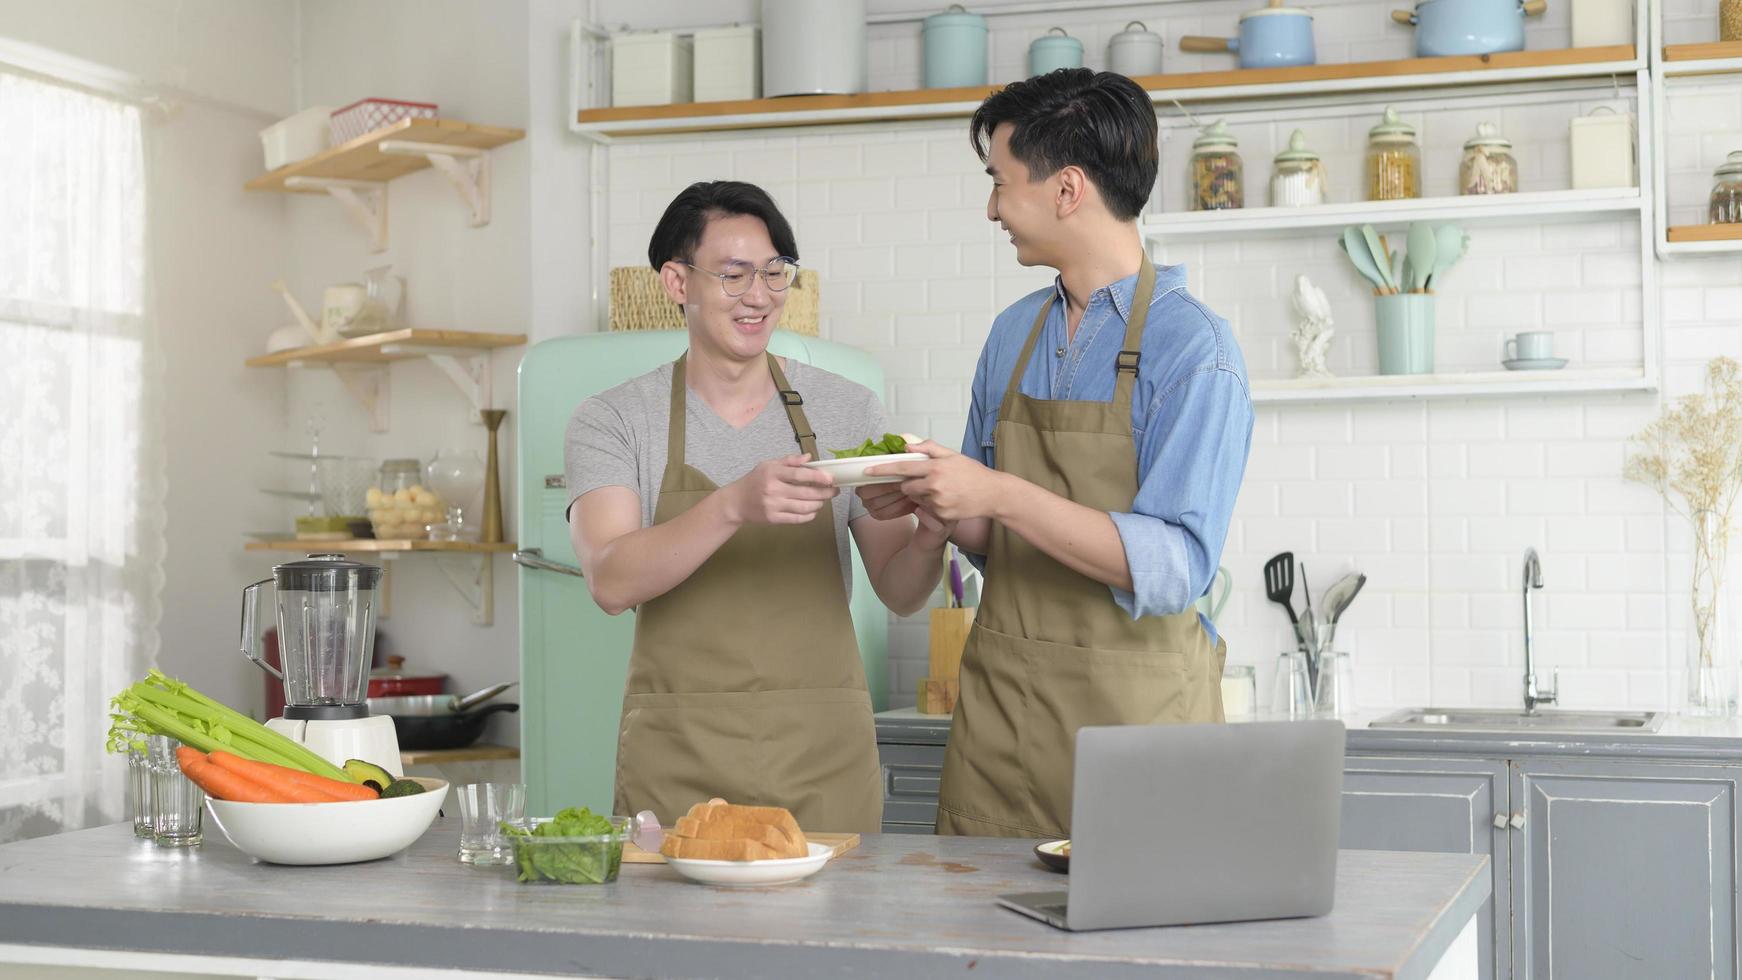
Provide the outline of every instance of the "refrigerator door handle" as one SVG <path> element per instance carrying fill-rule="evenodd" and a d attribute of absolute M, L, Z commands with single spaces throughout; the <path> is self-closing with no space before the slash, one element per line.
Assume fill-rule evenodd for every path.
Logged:
<path fill-rule="evenodd" d="M 515 563 L 528 568 L 559 573 L 584 578 L 584 573 L 580 568 L 544 558 L 542 550 L 538 548 L 527 548 L 514 551 L 511 557 Z"/>

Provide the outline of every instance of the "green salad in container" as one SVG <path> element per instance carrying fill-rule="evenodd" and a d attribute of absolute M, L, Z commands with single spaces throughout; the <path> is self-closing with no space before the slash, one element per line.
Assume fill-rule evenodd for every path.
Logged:
<path fill-rule="evenodd" d="M 549 882 L 569 884 L 600 884 L 615 881 L 620 869 L 624 842 L 627 838 L 628 818 L 600 816 L 586 807 L 560 810 L 554 818 L 535 818 L 504 822 L 499 826 L 513 846 L 519 882 Z"/>

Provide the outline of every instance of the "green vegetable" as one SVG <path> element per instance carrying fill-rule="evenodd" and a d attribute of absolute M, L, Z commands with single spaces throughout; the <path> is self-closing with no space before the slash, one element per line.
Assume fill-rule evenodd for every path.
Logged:
<path fill-rule="evenodd" d="M 907 450 L 906 440 L 900 435 L 886 432 L 880 441 L 868 439 L 861 445 L 857 447 L 832 451 L 834 458 L 839 459 L 903 453 Z"/>
<path fill-rule="evenodd" d="M 395 781 L 391 774 L 381 767 L 360 759 L 349 759 L 342 768 L 352 780 L 367 785 L 373 785 L 377 792 L 383 794 Z"/>
<path fill-rule="evenodd" d="M 385 799 L 416 795 L 426 792 L 425 787 L 411 779 L 398 779 L 392 781 L 386 788 L 380 791 L 380 798 Z"/>
<path fill-rule="evenodd" d="M 502 832 L 514 840 L 519 882 L 547 880 L 565 883 L 604 883 L 616 878 L 620 867 L 623 843 L 622 838 L 609 819 L 584 808 L 563 808 L 552 820 L 538 825 L 531 831 L 506 822 L 500 825 Z M 566 840 L 572 838 L 594 838 L 590 840 Z"/>
<path fill-rule="evenodd" d="M 112 753 L 140 747 L 144 736 L 162 734 L 205 753 L 221 749 L 250 760 L 279 765 L 346 782 L 361 782 L 314 752 L 185 684 L 153 668 L 146 678 L 129 687 L 111 699 L 111 724 L 106 747 Z"/>

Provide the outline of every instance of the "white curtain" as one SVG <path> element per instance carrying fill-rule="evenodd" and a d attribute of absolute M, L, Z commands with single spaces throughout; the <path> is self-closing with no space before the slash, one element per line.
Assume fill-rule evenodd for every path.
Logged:
<path fill-rule="evenodd" d="M 0 69 L 0 554 L 0 842 L 121 819 L 124 763 L 103 753 L 108 698 L 141 675 L 155 658 L 163 545 L 163 468 L 161 442 L 148 428 L 155 371 L 147 298 L 145 160 L 140 109 L 132 104 Z"/>

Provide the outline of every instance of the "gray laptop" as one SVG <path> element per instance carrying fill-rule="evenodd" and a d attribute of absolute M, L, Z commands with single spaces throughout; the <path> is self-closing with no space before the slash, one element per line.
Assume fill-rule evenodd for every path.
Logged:
<path fill-rule="evenodd" d="M 1069 890 L 999 896 L 998 904 L 1066 930 L 1085 930 L 1272 919 L 1327 914 L 1333 906 L 1345 740 L 1344 726 L 1337 720 L 1235 724 L 1084 727 L 1076 741 Z"/>

